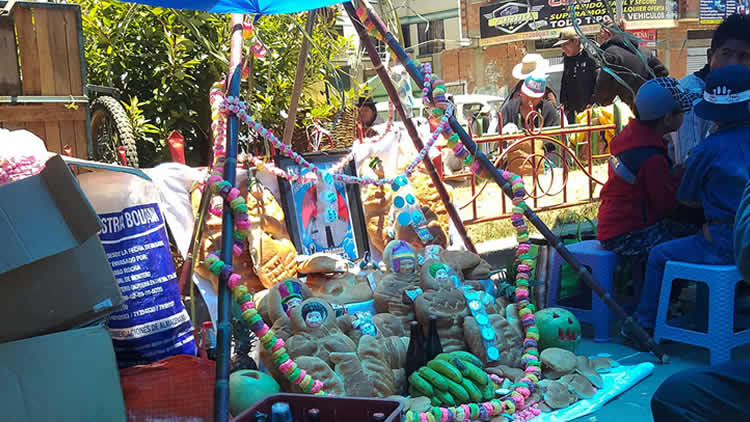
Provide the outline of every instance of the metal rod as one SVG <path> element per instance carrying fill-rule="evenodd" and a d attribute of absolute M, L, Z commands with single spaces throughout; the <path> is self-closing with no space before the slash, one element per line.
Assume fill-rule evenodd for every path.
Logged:
<path fill-rule="evenodd" d="M 307 36 L 303 36 L 301 48 L 299 53 L 294 84 L 290 101 L 290 105 L 283 134 L 283 143 L 290 146 L 296 122 L 296 119 L 299 101 L 303 87 L 304 77 L 304 71 L 310 45 L 309 40 Z M 316 9 L 308 11 L 308 17 L 305 29 L 308 35 L 312 36 L 315 21 Z"/>
<path fill-rule="evenodd" d="M 633 328 L 638 339 L 647 346 L 652 353 L 664 363 L 668 362 L 668 357 L 663 351 L 633 318 L 627 314 L 608 292 L 603 289 L 593 278 L 590 272 L 582 266 L 560 240 L 539 218 L 530 208 L 525 208 L 524 215 L 528 221 L 535 226 L 544 237 L 557 251 L 561 256 L 576 272 L 583 280 L 585 284 L 595 292 L 620 319 L 624 319 L 626 324 Z M 502 174 L 479 149 L 455 118 L 452 115 L 449 121 L 452 128 L 458 135 L 462 143 L 510 199 L 514 196 L 510 182 L 503 178 Z M 409 58 L 379 17 L 369 5 L 362 3 L 361 5 L 367 9 L 367 14 L 377 30 L 383 35 L 385 41 L 414 80 L 418 83 L 423 82 L 423 76 L 415 64 Z M 343 3 L 352 20 L 356 19 L 356 13 L 352 3 Z"/>
<path fill-rule="evenodd" d="M 21 103 L 67 103 L 65 104 L 74 103 L 89 103 L 89 98 L 85 96 L 0 96 L 0 103 L 20 104 Z"/>
<path fill-rule="evenodd" d="M 394 105 L 417 150 L 421 151 L 424 146 L 411 119 L 406 114 L 399 98 L 398 93 L 381 61 L 376 49 L 365 29 L 358 19 L 352 3 L 344 3 L 345 8 L 356 29 L 362 44 L 365 48 L 391 101 Z M 469 236 L 459 214 L 455 208 L 428 154 L 425 154 L 423 161 L 438 193 L 467 249 L 473 253 L 477 253 L 476 248 Z"/>
<path fill-rule="evenodd" d="M 218 288 L 217 348 L 216 375 L 214 391 L 214 421 L 219 422 L 227 421 L 229 412 L 229 371 L 231 348 L 231 293 L 227 285 L 227 280 L 219 277 Z M 240 92 L 242 53 L 243 40 L 242 35 L 242 25 L 244 16 L 240 14 L 232 14 L 232 30 L 230 54 L 229 85 L 229 95 L 238 97 Z M 236 181 L 237 149 L 239 126 L 237 116 L 230 113 L 228 117 L 228 132 L 224 173 L 224 179 L 234 186 Z M 233 238 L 233 218 L 229 202 L 224 201 L 222 221 L 222 246 L 220 259 L 228 265 L 232 264 Z"/>
<path fill-rule="evenodd" d="M 198 254 L 200 249 L 199 243 L 202 236 L 205 225 L 205 217 L 210 204 L 211 194 L 209 186 L 207 184 L 203 190 L 196 215 L 190 244 L 183 263 L 178 281 L 179 291 L 182 292 L 186 283 L 192 283 L 192 275 L 195 269 L 194 260 L 194 256 Z M 194 315 L 190 315 L 194 325 L 195 324 Z"/>
<path fill-rule="evenodd" d="M 60 157 L 69 165 L 73 165 L 78 167 L 95 168 L 130 174 L 137 176 L 148 181 L 153 181 L 142 169 L 114 164 L 104 163 L 90 160 L 86 160 L 74 157 L 70 157 L 60 153 Z M 50 157 L 59 154 L 53 153 L 49 153 Z"/>

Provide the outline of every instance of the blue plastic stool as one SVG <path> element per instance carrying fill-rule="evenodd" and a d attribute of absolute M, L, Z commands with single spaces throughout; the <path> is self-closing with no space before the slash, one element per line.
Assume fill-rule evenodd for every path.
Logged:
<path fill-rule="evenodd" d="M 609 342 L 610 324 L 617 319 L 601 298 L 592 291 L 592 300 L 591 309 L 585 309 L 559 305 L 559 298 L 561 270 L 564 259 L 558 254 L 556 250 L 552 249 L 550 267 L 547 302 L 549 307 L 560 307 L 568 310 L 576 316 L 579 321 L 590 323 L 594 325 L 594 342 Z M 593 277 L 609 294 L 613 296 L 613 286 L 614 272 L 620 259 L 615 253 L 601 248 L 599 240 L 589 240 L 565 246 L 573 254 L 580 264 L 590 268 Z"/>
<path fill-rule="evenodd" d="M 738 346 L 750 343 L 750 329 L 734 333 L 734 310 L 736 285 L 743 279 L 735 266 L 702 265 L 673 261 L 667 261 L 661 287 L 659 302 L 655 324 L 654 338 L 656 342 L 666 339 L 702 347 L 709 349 L 711 366 L 730 361 L 732 349 Z M 707 333 L 700 332 L 677 327 L 667 324 L 668 311 L 672 287 L 674 279 L 681 279 L 705 283 L 708 288 L 708 310 L 708 328 Z"/>

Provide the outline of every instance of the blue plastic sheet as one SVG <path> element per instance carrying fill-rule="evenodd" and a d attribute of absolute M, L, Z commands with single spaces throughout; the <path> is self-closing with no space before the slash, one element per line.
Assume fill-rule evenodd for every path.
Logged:
<path fill-rule="evenodd" d="M 604 383 L 604 387 L 598 390 L 592 398 L 578 401 L 571 406 L 553 412 L 543 413 L 530 421 L 536 422 L 564 422 L 576 419 L 594 412 L 599 409 L 612 399 L 629 389 L 652 373 L 654 369 L 654 364 L 646 362 L 630 366 L 620 366 L 613 369 L 610 372 L 601 374 Z"/>
<path fill-rule="evenodd" d="M 236 13 L 259 14 L 269 15 L 270 14 L 288 14 L 315 9 L 332 5 L 344 2 L 340 0 L 230 0 L 139 0 L 135 1 L 125 0 L 129 2 L 174 9 L 183 9 L 201 11 L 206 11 L 216 13 Z"/>

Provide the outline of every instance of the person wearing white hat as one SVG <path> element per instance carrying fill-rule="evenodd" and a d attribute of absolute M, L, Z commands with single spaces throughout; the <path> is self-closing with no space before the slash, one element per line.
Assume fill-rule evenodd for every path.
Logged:
<path fill-rule="evenodd" d="M 547 75 L 541 71 L 537 71 L 529 74 L 523 82 L 519 90 L 519 97 L 508 100 L 503 106 L 501 112 L 503 126 L 511 123 L 515 124 L 518 128 L 525 128 L 527 116 L 533 111 L 537 112 L 541 115 L 543 122 L 542 127 L 555 126 L 559 124 L 559 117 L 557 111 L 552 103 L 545 98 L 546 88 L 546 81 Z"/>
<path fill-rule="evenodd" d="M 549 61 L 543 58 L 540 54 L 531 53 L 525 55 L 522 59 L 522 61 L 514 66 L 512 70 L 512 76 L 516 79 L 522 81 L 532 73 L 538 71 L 546 72 L 549 68 Z"/>
<path fill-rule="evenodd" d="M 519 98 L 523 82 L 533 73 L 539 73 L 546 74 L 550 68 L 549 61 L 539 54 L 533 53 L 525 55 L 522 59 L 521 63 L 516 64 L 513 68 L 511 73 L 514 78 L 518 80 L 507 99 L 506 104 L 509 100 Z M 544 94 L 545 100 L 549 101 L 556 108 L 558 103 L 555 93 L 551 89 L 547 87 Z"/>

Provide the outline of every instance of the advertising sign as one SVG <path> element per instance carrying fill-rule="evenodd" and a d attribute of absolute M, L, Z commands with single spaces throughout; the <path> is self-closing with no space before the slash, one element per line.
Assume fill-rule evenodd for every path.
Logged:
<path fill-rule="evenodd" d="M 728 16 L 736 13 L 741 14 L 750 14 L 750 0 L 700 0 L 700 12 L 699 16 L 700 20 L 700 24 L 719 24 Z"/>
<path fill-rule="evenodd" d="M 480 7 L 480 32 L 482 45 L 510 42 L 526 39 L 540 39 L 557 37 L 562 28 L 573 26 L 569 0 L 506 0 Z M 678 15 L 678 3 L 674 0 L 622 0 L 624 16 L 628 29 L 660 28 L 675 27 Z M 575 3 L 575 12 L 577 23 L 585 33 L 596 31 L 598 25 L 608 13 L 605 1 L 609 1 L 610 11 L 616 10 L 616 0 L 580 0 Z"/>

